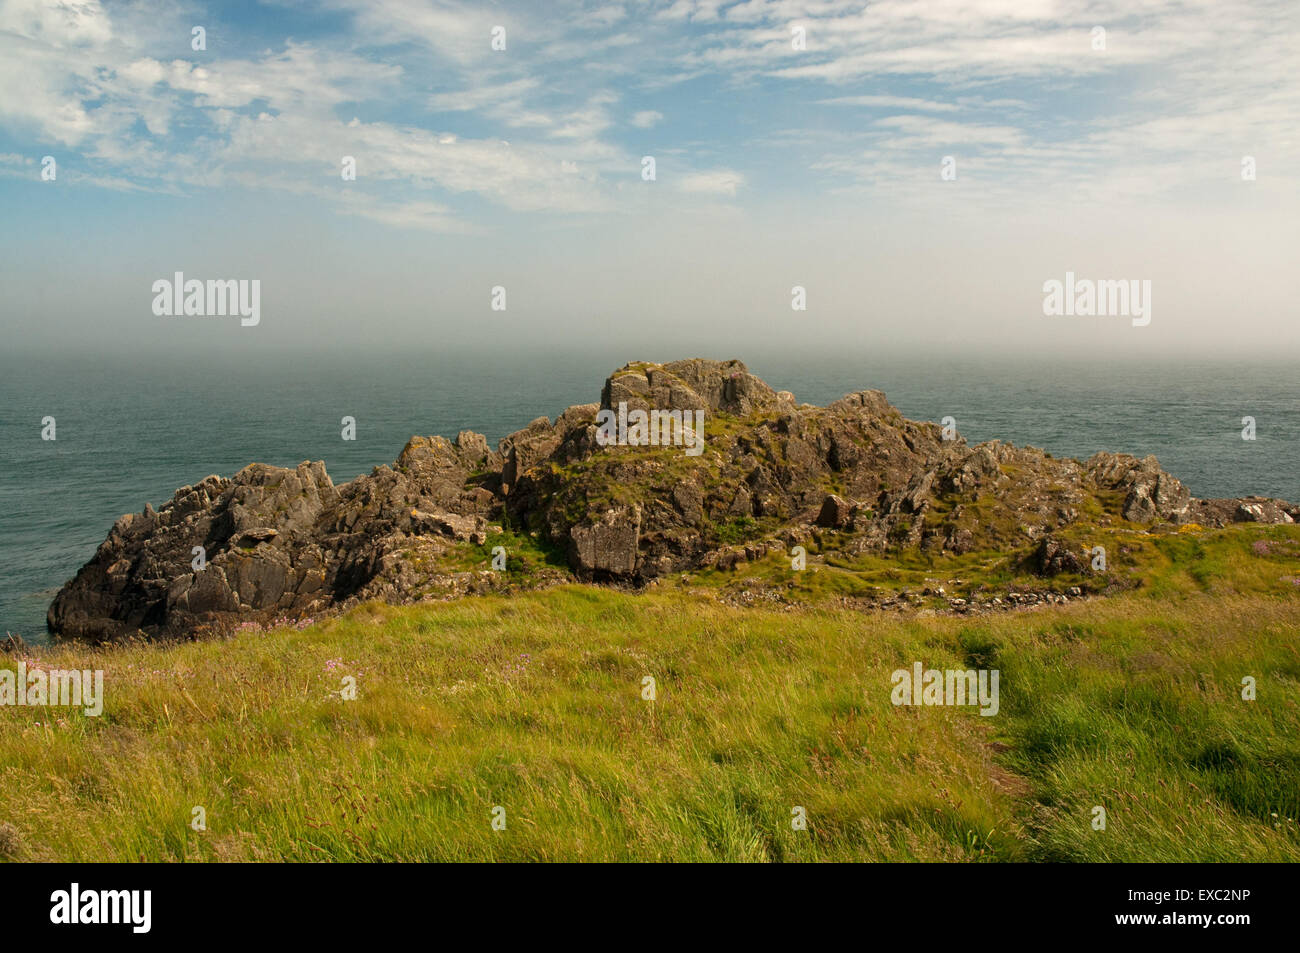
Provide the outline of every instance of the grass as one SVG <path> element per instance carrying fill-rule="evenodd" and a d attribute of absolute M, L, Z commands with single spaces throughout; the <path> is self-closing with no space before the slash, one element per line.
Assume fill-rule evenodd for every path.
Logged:
<path fill-rule="evenodd" d="M 508 527 L 488 531 L 484 544 L 460 542 L 454 545 L 439 561 L 440 567 L 456 571 L 485 570 L 491 566 L 498 546 L 506 550 L 505 571 L 511 579 L 532 580 L 548 569 L 554 572 L 566 572 L 567 563 L 560 549 L 541 538 L 514 530 Z"/>
<path fill-rule="evenodd" d="M 947 606 L 947 598 L 1019 589 L 1064 591 L 1076 587 L 1091 594 L 1143 586 L 1153 597 L 1176 601 L 1193 592 L 1272 596 L 1290 593 L 1296 586 L 1286 582 L 1300 574 L 1300 537 L 1295 527 L 1240 526 L 1216 533 L 1191 524 L 1153 532 L 1130 523 L 1105 526 L 1070 527 L 1055 534 L 1080 556 L 1100 545 L 1107 553 L 1107 571 L 1039 577 L 1032 571 L 1034 543 L 1009 551 L 978 550 L 963 554 L 929 553 L 915 547 L 847 556 L 844 549 L 853 534 L 826 530 L 805 545 L 808 554 L 807 571 L 793 572 L 789 555 L 776 553 L 743 565 L 736 571 L 705 570 L 691 575 L 693 585 L 732 591 L 765 587 L 781 590 L 784 601 L 815 605 L 837 597 L 879 596 L 907 590 L 915 592 L 935 582 L 946 585 L 947 596 L 933 600 L 935 606 Z M 1269 551 L 1257 554 L 1256 543 Z"/>
<path fill-rule="evenodd" d="M 867 614 L 818 605 L 742 609 L 723 605 L 711 588 L 665 586 L 638 594 L 578 586 L 404 607 L 367 604 L 340 618 L 209 642 L 41 650 L 45 667 L 105 670 L 105 711 L 98 719 L 68 709 L 0 708 L 0 855 L 12 860 L 624 860 L 1300 861 L 1300 594 L 1296 528 L 1240 527 L 1137 538 L 1111 554 L 1116 570 L 1139 576 L 1139 587 L 1114 596 L 1019 612 L 978 616 Z M 973 708 L 892 706 L 890 673 L 918 661 L 935 668 L 991 667 L 1000 670 L 1000 713 L 988 719 Z M 808 830 L 791 829 L 795 806 L 806 809 Z M 342 698 L 343 676 L 356 678 L 357 700 Z M 492 830 L 492 808 L 506 809 L 506 830 Z M 1255 678 L 1257 699 L 1241 699 L 1244 676 Z M 194 807 L 205 809 L 206 831 L 190 828 Z M 641 698 L 644 677 L 655 678 L 656 701 Z M 1106 808 L 1106 830 L 1091 827 L 1094 807 Z"/>

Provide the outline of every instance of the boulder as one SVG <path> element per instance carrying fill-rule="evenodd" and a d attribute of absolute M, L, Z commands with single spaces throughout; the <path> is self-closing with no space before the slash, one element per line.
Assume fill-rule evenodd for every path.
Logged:
<path fill-rule="evenodd" d="M 850 525 L 853 518 L 853 504 L 839 496 L 832 494 L 825 498 L 816 520 L 816 525 L 821 527 L 841 529 Z"/>
<path fill-rule="evenodd" d="M 1084 573 L 1086 562 L 1069 549 L 1066 542 L 1051 536 L 1041 539 L 1034 553 L 1034 571 L 1041 576 L 1055 576 L 1062 573 Z"/>
<path fill-rule="evenodd" d="M 575 568 L 580 578 L 591 579 L 614 577 L 631 578 L 637 570 L 641 520 L 640 507 L 611 508 L 592 524 L 575 526 L 570 529 L 571 550 Z"/>
<path fill-rule="evenodd" d="M 1141 460 L 1126 454 L 1098 453 L 1085 462 L 1084 466 L 1089 477 L 1101 488 L 1126 491 L 1121 512 L 1124 519 L 1134 522 L 1147 523 L 1160 521 L 1181 522 L 1186 518 L 1191 502 L 1191 494 L 1181 482 L 1161 469 L 1155 457 L 1149 456 Z"/>
<path fill-rule="evenodd" d="M 744 364 L 738 361 L 721 362 L 696 359 L 660 365 L 638 363 L 626 365 L 608 379 L 602 392 L 601 409 L 615 409 L 623 402 L 629 409 L 722 412 L 742 416 L 770 408 L 777 403 L 777 395 L 765 382 L 750 373 Z"/>

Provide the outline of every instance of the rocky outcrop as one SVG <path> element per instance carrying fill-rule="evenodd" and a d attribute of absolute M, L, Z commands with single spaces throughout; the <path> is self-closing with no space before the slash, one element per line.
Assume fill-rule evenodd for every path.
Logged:
<path fill-rule="evenodd" d="M 743 363 L 736 361 L 721 362 L 693 359 L 658 365 L 643 363 L 629 364 L 608 379 L 602 391 L 601 407 L 614 408 L 625 402 L 630 409 L 689 410 L 701 409 L 744 417 L 765 410 L 777 402 L 777 394 L 763 381 L 750 373 Z"/>
<path fill-rule="evenodd" d="M 1036 448 L 945 439 L 939 425 L 905 420 L 878 390 L 853 393 L 822 408 L 796 402 L 791 392 L 776 392 L 736 360 L 626 364 L 605 381 L 600 402 L 570 407 L 554 421 L 541 416 L 491 449 L 483 436 L 466 430 L 455 438 L 413 436 L 394 462 L 336 488 L 320 461 L 285 469 L 253 463 L 230 478 L 213 476 L 181 489 L 163 507 L 121 517 L 88 564 L 59 592 L 47 615 L 55 636 L 101 642 L 129 637 L 172 638 L 226 631 L 242 623 L 321 615 L 369 598 L 400 602 L 499 588 L 505 574 L 487 569 L 488 548 L 501 522 L 530 535 L 568 562 L 549 577 L 639 585 L 670 573 L 729 566 L 812 540 L 848 555 L 915 547 L 924 552 L 1017 551 L 1042 575 L 1086 571 L 1086 562 L 1056 535 L 1087 518 L 1149 526 L 1166 523 L 1294 522 L 1300 515 L 1295 505 L 1271 499 L 1197 500 L 1154 459 L 1102 452 L 1083 462 L 1056 459 Z M 597 438 L 597 414 L 616 411 L 705 412 L 704 447 L 697 455 L 675 445 L 603 445 Z"/>
<path fill-rule="evenodd" d="M 1229 523 L 1240 523 L 1251 522 L 1271 524 L 1292 523 L 1300 519 L 1300 508 L 1282 501 L 1259 497 L 1249 497 L 1240 499 L 1224 499 L 1192 500 L 1188 509 L 1188 521 L 1209 526 L 1220 526 Z"/>
<path fill-rule="evenodd" d="M 1183 521 L 1191 502 L 1190 492 L 1175 478 L 1162 470 L 1153 455 L 1140 460 L 1124 454 L 1098 453 L 1085 462 L 1086 473 L 1096 486 L 1125 492 L 1121 514 L 1125 519 L 1135 522 L 1150 522 L 1158 519 L 1176 522 Z"/>
<path fill-rule="evenodd" d="M 850 525 L 856 508 L 853 504 L 837 495 L 831 494 L 826 497 L 818 514 L 816 524 L 821 527 L 842 529 Z"/>
<path fill-rule="evenodd" d="M 626 577 L 635 573 L 638 565 L 641 528 L 641 512 L 638 506 L 610 510 L 589 525 L 575 525 L 570 532 L 573 562 L 581 578 L 590 579 Z"/>
<path fill-rule="evenodd" d="M 1034 554 L 1034 571 L 1040 576 L 1055 576 L 1063 573 L 1078 574 L 1086 572 L 1086 562 L 1082 555 L 1071 551 L 1067 543 L 1054 537 L 1045 537 L 1040 542 Z"/>
<path fill-rule="evenodd" d="M 193 487 L 183 487 L 165 506 L 121 517 L 93 558 L 57 596 L 48 613 L 49 630 L 60 636 L 98 642 L 138 634 L 173 638 L 235 622 L 312 615 L 362 598 L 397 593 L 391 582 L 401 573 L 393 557 L 405 551 L 408 562 L 436 557 L 454 540 L 487 541 L 484 513 L 491 509 L 496 495 L 468 485 L 469 472 L 487 446 L 479 435 L 462 435 L 454 445 L 442 438 L 413 438 L 392 468 L 379 467 L 370 475 L 336 489 L 321 462 L 305 462 L 293 470 L 253 463 L 228 480 L 212 475 Z"/>

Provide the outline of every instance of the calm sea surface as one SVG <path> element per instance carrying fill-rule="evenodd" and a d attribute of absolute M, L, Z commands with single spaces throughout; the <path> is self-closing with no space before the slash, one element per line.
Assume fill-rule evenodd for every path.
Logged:
<path fill-rule="evenodd" d="M 323 459 L 336 484 L 392 461 L 411 434 L 454 434 L 461 429 L 477 430 L 494 442 L 544 413 L 553 418 L 568 405 L 598 400 L 603 378 L 629 359 L 669 360 L 682 356 L 585 352 L 574 355 L 258 355 L 121 358 L 53 355 L 0 357 L 0 631 L 18 632 L 29 641 L 45 642 L 44 614 L 57 589 L 89 559 L 118 516 L 167 501 L 175 489 L 212 473 L 230 475 L 251 461 L 290 466 L 307 459 Z M 996 438 L 1041 447 L 1059 456 L 1085 457 L 1101 449 L 1155 455 L 1198 496 L 1268 495 L 1300 500 L 1300 393 L 1294 364 L 1172 361 L 1162 364 L 779 356 L 728 354 L 740 358 L 776 389 L 791 389 L 798 400 L 822 404 L 858 389 L 879 388 L 910 418 L 937 421 L 950 414 L 970 442 Z M 1258 440 L 1241 440 L 1241 419 L 1248 414 L 1258 421 Z M 340 418 L 357 418 L 357 441 L 340 440 Z M 41 440 L 41 420 L 56 417 L 57 440 Z"/>

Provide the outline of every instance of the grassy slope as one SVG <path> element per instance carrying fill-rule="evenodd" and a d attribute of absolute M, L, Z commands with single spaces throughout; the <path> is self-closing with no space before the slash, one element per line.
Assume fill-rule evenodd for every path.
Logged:
<path fill-rule="evenodd" d="M 1300 529 L 1245 527 L 1165 538 L 1138 552 L 1142 588 L 1110 598 L 973 618 L 861 613 L 833 608 L 741 609 L 718 604 L 710 588 L 629 594 L 581 587 L 402 608 L 374 605 L 308 628 L 242 634 L 233 641 L 43 652 L 48 666 L 105 669 L 107 704 L 98 720 L 62 709 L 0 708 L 0 855 L 26 860 L 431 859 L 826 860 L 1300 860 L 1300 585 L 1295 584 Z M 889 673 L 918 660 L 931 667 L 995 667 L 1001 670 L 1001 714 L 985 719 L 972 708 L 894 708 Z M 356 675 L 361 697 L 346 703 L 337 695 L 343 674 Z M 793 805 L 807 808 L 809 830 L 791 830 Z M 1107 831 L 1091 830 L 1092 806 L 1107 807 Z M 1240 699 L 1242 676 L 1257 678 L 1258 700 Z M 645 674 L 659 682 L 655 704 L 640 699 Z M 493 805 L 507 807 L 507 830 L 489 827 Z M 195 804 L 207 810 L 207 831 L 188 827 Z"/>

